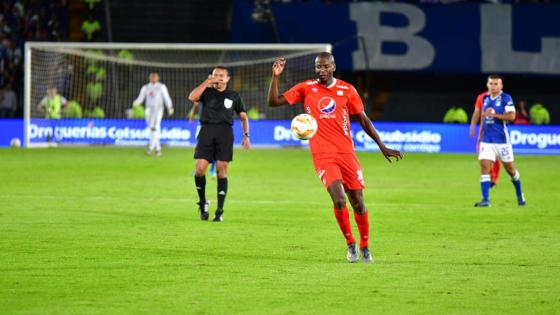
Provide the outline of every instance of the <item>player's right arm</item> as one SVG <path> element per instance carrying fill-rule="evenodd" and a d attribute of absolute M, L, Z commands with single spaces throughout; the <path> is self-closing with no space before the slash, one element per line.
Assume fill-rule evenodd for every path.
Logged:
<path fill-rule="evenodd" d="M 144 102 L 146 92 L 146 88 L 147 87 L 143 86 L 140 91 L 139 95 L 138 96 L 133 102 L 133 106 L 137 106 L 140 105 Z"/>
<path fill-rule="evenodd" d="M 475 128 L 480 119 L 480 110 L 477 106 L 474 110 L 471 120 L 470 124 L 470 128 L 469 135 L 472 137 L 476 136 L 475 135 Z"/>
<path fill-rule="evenodd" d="M 220 79 L 211 75 L 209 75 L 207 79 L 201 83 L 201 84 L 191 91 L 188 97 L 189 100 L 194 103 L 199 101 L 203 93 L 206 89 L 206 88 L 211 87 L 215 84 L 221 81 L 220 80 Z"/>
<path fill-rule="evenodd" d="M 269 106 L 274 107 L 280 106 L 285 104 L 288 102 L 283 95 L 279 95 L 279 80 L 280 76 L 283 71 L 286 61 L 284 58 L 278 58 L 274 63 L 272 67 L 272 77 L 268 92 L 268 102 Z"/>
<path fill-rule="evenodd" d="M 474 137 L 475 135 L 475 128 L 481 117 L 480 118 L 480 113 L 482 106 L 482 99 L 485 93 L 481 93 L 483 94 L 478 95 L 477 100 L 476 98 L 473 114 L 471 118 L 469 136 Z"/>

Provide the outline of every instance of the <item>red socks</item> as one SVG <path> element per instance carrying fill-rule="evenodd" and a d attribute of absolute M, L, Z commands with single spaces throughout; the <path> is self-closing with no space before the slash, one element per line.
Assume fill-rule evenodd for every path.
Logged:
<path fill-rule="evenodd" d="M 339 226 L 346 240 L 346 244 L 355 243 L 356 241 L 352 234 L 349 218 L 349 213 L 347 208 L 340 210 L 335 208 L 334 213 Z M 368 212 L 363 213 L 361 215 L 354 211 L 354 217 L 359 231 L 360 237 L 360 248 L 368 247 L 369 237 L 369 231 Z"/>
<path fill-rule="evenodd" d="M 497 183 L 500 173 L 500 168 L 501 164 L 499 160 L 496 160 L 491 170 L 491 180 L 493 183 Z"/>
<path fill-rule="evenodd" d="M 357 224 L 360 236 L 360 248 L 368 247 L 369 235 L 369 227 L 368 216 L 368 212 L 366 212 L 360 215 L 360 214 L 355 211 L 354 212 L 354 217 Z"/>
<path fill-rule="evenodd" d="M 334 208 L 334 213 L 339 226 L 346 240 L 347 245 L 356 242 L 352 234 L 349 218 L 349 213 L 347 208 L 345 208 L 341 210 Z M 367 220 L 367 215 L 366 217 L 366 222 Z"/>

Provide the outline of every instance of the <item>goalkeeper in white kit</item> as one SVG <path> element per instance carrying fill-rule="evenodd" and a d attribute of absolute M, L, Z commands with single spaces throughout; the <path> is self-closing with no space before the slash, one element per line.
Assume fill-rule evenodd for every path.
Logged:
<path fill-rule="evenodd" d="M 165 102 L 169 116 L 172 116 L 174 112 L 172 101 L 169 95 L 167 87 L 163 84 L 159 82 L 160 78 L 158 72 L 151 72 L 149 76 L 150 83 L 144 85 L 141 89 L 138 98 L 133 102 L 133 106 L 139 106 L 145 102 L 145 118 L 151 132 L 149 146 L 146 152 L 147 155 L 155 154 L 157 156 L 161 156 L 160 134 L 161 122 L 163 115 L 163 103 Z"/>

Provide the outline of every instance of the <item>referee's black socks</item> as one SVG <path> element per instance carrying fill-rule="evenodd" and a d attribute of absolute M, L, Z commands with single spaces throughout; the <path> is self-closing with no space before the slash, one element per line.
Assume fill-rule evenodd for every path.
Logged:
<path fill-rule="evenodd" d="M 217 187 L 217 191 L 218 209 L 222 209 L 223 211 L 223 207 L 227 193 L 228 185 L 228 181 L 227 177 L 225 178 L 218 178 Z"/>
<path fill-rule="evenodd" d="M 195 176 L 195 183 L 197 191 L 201 205 L 202 203 L 203 205 L 206 201 L 205 192 L 206 181 L 206 177 L 204 176 L 199 176 L 201 177 Z"/>

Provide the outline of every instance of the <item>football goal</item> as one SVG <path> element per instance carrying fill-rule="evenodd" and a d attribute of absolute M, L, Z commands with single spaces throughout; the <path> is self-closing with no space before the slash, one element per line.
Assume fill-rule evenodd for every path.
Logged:
<path fill-rule="evenodd" d="M 122 43 L 83 43 L 27 42 L 25 47 L 24 144 L 30 147 L 57 137 L 52 131 L 46 137 L 36 136 L 37 130 L 34 123 L 58 125 L 63 122 L 73 125 L 78 120 L 88 119 L 92 121 L 107 119 L 128 121 L 132 124 L 139 124 L 144 112 L 132 109 L 133 100 L 137 97 L 141 87 L 148 82 L 149 73 L 154 71 L 160 73 L 161 81 L 168 87 L 175 109 L 175 115 L 164 119 L 185 120 L 192 105 L 187 98 L 189 92 L 208 77 L 214 66 L 224 66 L 229 68 L 231 79 L 228 87 L 240 93 L 252 118 L 269 120 L 290 119 L 302 109 L 288 106 L 273 110 L 267 106 L 267 93 L 270 80 L 272 63 L 278 57 L 285 57 L 288 62 L 281 81 L 281 91 L 298 82 L 314 77 L 313 68 L 314 59 L 318 52 L 331 51 L 330 44 L 168 44 Z M 50 93 L 54 95 L 54 91 L 69 102 L 61 109 L 56 96 L 44 99 Z"/>

